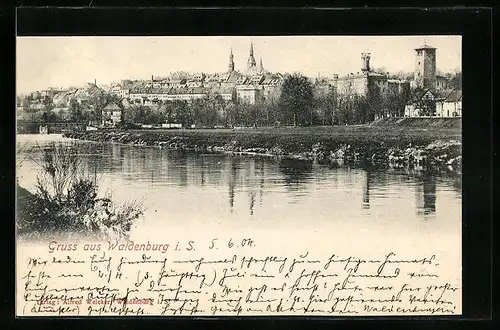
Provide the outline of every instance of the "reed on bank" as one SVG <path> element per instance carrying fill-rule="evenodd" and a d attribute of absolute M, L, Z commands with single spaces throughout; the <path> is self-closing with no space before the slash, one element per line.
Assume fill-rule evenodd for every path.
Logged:
<path fill-rule="evenodd" d="M 98 182 L 96 175 L 88 172 L 83 165 L 82 157 L 75 145 L 53 142 L 46 147 L 41 148 L 41 156 L 38 163 L 39 169 L 35 191 L 31 192 L 17 184 L 17 205 L 16 224 L 17 234 L 22 237 L 31 238 L 38 238 L 47 235 L 63 235 L 105 237 L 127 237 L 133 223 L 143 215 L 143 209 L 142 204 L 136 201 L 124 203 L 117 203 L 110 194 L 101 197 Z"/>

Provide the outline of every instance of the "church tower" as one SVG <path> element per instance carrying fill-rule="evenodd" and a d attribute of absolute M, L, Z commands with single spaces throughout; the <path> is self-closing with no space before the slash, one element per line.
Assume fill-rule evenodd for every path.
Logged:
<path fill-rule="evenodd" d="M 228 72 L 231 73 L 234 71 L 234 58 L 233 53 L 231 48 L 230 52 L 229 61 L 229 65 Z"/>
<path fill-rule="evenodd" d="M 253 43 L 251 43 L 250 48 L 250 53 L 247 64 L 247 69 L 249 70 L 254 67 L 256 66 L 256 62 L 254 56 Z"/>
<path fill-rule="evenodd" d="M 421 88 L 427 88 L 434 89 L 436 84 L 436 48 L 432 47 L 425 44 L 420 47 L 415 49 L 416 54 L 416 58 L 414 78 L 416 85 Z"/>
<path fill-rule="evenodd" d="M 260 73 L 264 73 L 264 70 L 262 58 L 261 56 L 258 69 Z"/>

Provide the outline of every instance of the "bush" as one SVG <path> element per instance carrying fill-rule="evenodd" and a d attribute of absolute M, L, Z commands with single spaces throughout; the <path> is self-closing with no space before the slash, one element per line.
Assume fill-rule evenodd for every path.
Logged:
<path fill-rule="evenodd" d="M 137 129 L 141 128 L 141 125 L 136 123 L 123 121 L 117 124 L 116 128 L 123 129 Z"/>
<path fill-rule="evenodd" d="M 127 237 L 133 222 L 143 214 L 141 204 L 134 202 L 118 205 L 112 201 L 112 195 L 105 198 L 99 198 L 97 180 L 86 173 L 76 147 L 71 145 L 53 143 L 47 148 L 43 150 L 40 165 L 41 169 L 37 179 L 36 192 L 33 194 L 18 185 L 17 189 L 18 203 L 18 210 L 16 222 L 18 234 L 30 236 L 56 233 L 61 234 L 67 233 L 85 235 L 122 237 Z"/>

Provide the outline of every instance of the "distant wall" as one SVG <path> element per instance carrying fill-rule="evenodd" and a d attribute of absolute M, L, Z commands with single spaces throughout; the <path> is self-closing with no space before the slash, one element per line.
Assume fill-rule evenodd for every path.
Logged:
<path fill-rule="evenodd" d="M 461 129 L 462 125 L 462 118 L 459 117 L 455 118 L 429 118 L 391 117 L 389 118 L 383 118 L 376 120 L 369 125 L 372 126 L 392 126 L 403 127 L 426 128 L 450 128 Z"/>
<path fill-rule="evenodd" d="M 56 123 L 48 123 L 48 134 L 59 134 L 63 132 L 63 129 L 68 130 L 83 130 L 86 126 L 83 124 L 78 124 Z M 38 134 L 40 133 L 39 129 L 40 123 L 27 122 L 23 122 L 17 121 L 17 134 Z M 47 125 L 46 123 L 42 125 Z"/>
<path fill-rule="evenodd" d="M 39 124 L 37 123 L 19 123 L 18 121 L 17 126 L 17 133 L 20 134 L 38 134 L 39 132 Z"/>

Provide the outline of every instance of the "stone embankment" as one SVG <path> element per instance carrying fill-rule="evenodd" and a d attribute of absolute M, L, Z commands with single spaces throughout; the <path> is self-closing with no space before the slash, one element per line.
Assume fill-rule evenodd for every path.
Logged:
<path fill-rule="evenodd" d="M 201 133 L 194 130 L 192 134 L 184 132 L 177 134 L 171 131 L 167 134 L 144 131 L 95 131 L 91 132 L 78 132 L 65 134 L 66 137 L 83 140 L 99 142 L 108 142 L 132 145 L 157 147 L 170 150 L 176 150 L 194 152 L 207 152 L 237 154 L 243 154 L 311 160 L 323 163 L 355 163 L 360 162 L 371 165 L 398 168 L 410 167 L 425 170 L 445 170 L 461 174 L 462 150 L 462 144 L 458 140 L 441 136 L 423 139 L 403 138 L 385 140 L 371 136 L 366 137 L 362 135 L 355 137 L 335 137 L 323 135 L 304 135 L 298 136 L 261 133 L 253 134 L 233 134 Z"/>

